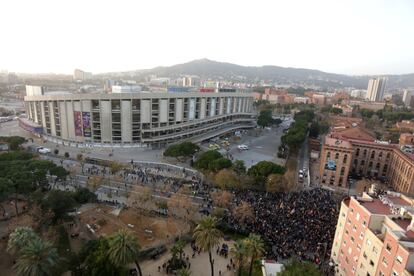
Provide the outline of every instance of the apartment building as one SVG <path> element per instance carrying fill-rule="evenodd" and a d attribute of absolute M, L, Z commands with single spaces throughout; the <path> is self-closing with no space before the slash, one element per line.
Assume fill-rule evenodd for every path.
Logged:
<path fill-rule="evenodd" d="M 349 275 L 368 276 L 381 275 L 405 276 L 414 274 L 414 199 L 395 192 L 387 192 L 386 194 L 378 195 L 364 193 L 362 197 L 348 197 L 342 201 L 331 253 L 331 259 L 335 268 L 335 275 Z"/>
<path fill-rule="evenodd" d="M 414 194 L 414 154 L 408 152 L 404 150 L 398 145 L 382 141 L 377 141 L 366 132 L 357 127 L 339 131 L 333 131 L 325 137 L 325 141 L 322 147 L 320 167 L 320 181 L 322 185 L 329 185 L 343 188 L 348 187 L 347 181 L 349 176 L 366 177 L 377 179 L 384 181 L 388 181 L 388 185 L 397 191 L 409 194 Z"/>

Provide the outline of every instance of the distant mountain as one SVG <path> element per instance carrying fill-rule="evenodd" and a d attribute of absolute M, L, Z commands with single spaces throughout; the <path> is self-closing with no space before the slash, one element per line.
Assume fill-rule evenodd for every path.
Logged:
<path fill-rule="evenodd" d="M 132 72 L 124 72 L 129 74 L 133 73 L 142 76 L 154 74 L 160 77 L 178 77 L 181 75 L 197 75 L 204 79 L 243 81 L 250 82 L 257 82 L 264 81 L 265 83 L 278 84 L 314 85 L 326 88 L 352 87 L 366 89 L 370 76 L 353 76 L 329 73 L 317 70 L 274 66 L 263 66 L 259 67 L 253 66 L 244 66 L 228 63 L 214 61 L 206 59 L 202 59 L 166 67 L 156 67 L 152 69 L 140 70 Z M 401 88 L 414 87 L 414 74 L 407 74 L 403 75 L 386 75 L 389 80 L 387 86 L 389 88 Z"/>

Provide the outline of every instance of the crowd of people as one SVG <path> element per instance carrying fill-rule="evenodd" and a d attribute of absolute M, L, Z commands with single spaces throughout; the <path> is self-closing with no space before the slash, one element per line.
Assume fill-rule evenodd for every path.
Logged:
<path fill-rule="evenodd" d="M 267 250 L 267 257 L 277 260 L 285 260 L 295 256 L 302 260 L 312 261 L 318 264 L 324 260 L 329 259 L 330 250 L 334 236 L 339 210 L 339 199 L 336 199 L 331 192 L 320 188 L 310 190 L 287 193 L 278 193 L 274 194 L 254 191 L 235 191 L 232 204 L 236 207 L 246 201 L 251 207 L 253 216 L 248 220 L 241 221 L 235 213 L 231 214 L 228 218 L 229 226 L 236 231 L 245 232 L 252 232 L 260 234 L 264 240 L 271 244 L 271 249 Z"/>

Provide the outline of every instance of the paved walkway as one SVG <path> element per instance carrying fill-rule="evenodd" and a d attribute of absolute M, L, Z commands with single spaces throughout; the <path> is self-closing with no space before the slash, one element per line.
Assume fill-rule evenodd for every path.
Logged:
<path fill-rule="evenodd" d="M 200 276 L 210 276 L 211 274 L 208 253 L 204 252 L 201 252 L 200 255 L 196 254 L 195 258 L 191 258 L 192 254 L 192 250 L 189 244 L 184 249 L 185 254 L 189 256 L 191 265 L 190 269 L 191 271 L 191 275 Z M 171 258 L 171 254 L 169 251 L 164 254 L 160 256 L 156 261 L 152 260 L 144 261 L 141 265 L 142 271 L 144 276 L 167 275 L 165 271 L 162 270 L 158 273 L 158 266 L 162 267 L 162 264 L 167 262 Z M 221 270 L 223 276 L 231 276 L 235 275 L 234 271 L 229 271 L 225 268 L 230 262 L 230 255 L 227 259 L 221 256 L 217 255 L 215 249 L 212 254 L 214 261 L 215 275 L 219 275 L 219 271 Z M 233 242 L 226 242 L 231 249 Z"/>

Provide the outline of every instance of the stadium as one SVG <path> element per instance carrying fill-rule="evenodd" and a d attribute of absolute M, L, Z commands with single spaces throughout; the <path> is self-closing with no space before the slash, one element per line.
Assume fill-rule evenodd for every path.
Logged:
<path fill-rule="evenodd" d="M 197 142 L 227 133 L 254 127 L 253 99 L 252 94 L 244 92 L 212 93 L 189 92 L 185 93 L 152 92 L 71 94 L 67 93 L 46 93 L 41 89 L 29 88 L 25 97 L 25 104 L 27 119 L 20 119 L 20 126 L 27 130 L 32 131 L 50 141 L 71 146 L 88 147 L 111 147 L 115 146 L 146 147 L 158 148 L 182 140 L 191 140 Z"/>

